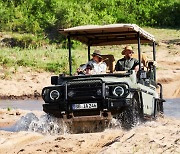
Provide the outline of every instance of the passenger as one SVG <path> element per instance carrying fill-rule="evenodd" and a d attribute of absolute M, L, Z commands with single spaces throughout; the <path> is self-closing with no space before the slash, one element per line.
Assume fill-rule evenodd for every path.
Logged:
<path fill-rule="evenodd" d="M 139 69 L 139 61 L 137 59 L 133 58 L 132 57 L 133 53 L 134 53 L 131 46 L 126 46 L 122 52 L 122 55 L 124 55 L 124 58 L 118 60 L 115 66 L 115 71 L 122 71 L 135 70 L 137 72 Z"/>
<path fill-rule="evenodd" d="M 94 65 L 92 64 L 87 64 L 85 71 L 86 76 L 87 75 L 90 74 L 94 74 Z"/>
<path fill-rule="evenodd" d="M 154 67 L 152 67 L 156 65 L 156 64 L 155 60 L 154 62 L 152 61 L 150 62 L 148 62 L 147 70 L 148 68 L 147 73 L 147 78 L 154 80 L 154 70 L 153 72 Z"/>
<path fill-rule="evenodd" d="M 93 65 L 94 66 L 93 71 L 90 71 L 94 74 L 101 74 L 106 73 L 107 66 L 105 62 L 103 62 L 103 59 L 99 50 L 95 50 L 92 55 L 92 59 L 87 63 L 84 65 L 78 68 L 77 72 L 79 73 L 80 72 L 84 72 L 87 67 L 88 63 L 90 65 Z"/>

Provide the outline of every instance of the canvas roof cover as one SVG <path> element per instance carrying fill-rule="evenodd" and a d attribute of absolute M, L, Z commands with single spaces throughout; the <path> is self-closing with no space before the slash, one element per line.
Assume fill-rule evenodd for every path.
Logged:
<path fill-rule="evenodd" d="M 111 24 L 109 25 L 91 25 L 79 26 L 66 29 L 62 29 L 61 28 L 60 33 L 66 36 L 70 36 L 71 38 L 72 39 L 77 40 L 87 45 L 93 46 L 112 45 L 131 44 L 137 44 L 138 42 L 138 31 L 140 35 L 140 42 L 143 43 L 150 43 L 155 41 L 155 40 L 154 36 L 150 34 L 138 26 L 134 24 Z"/>

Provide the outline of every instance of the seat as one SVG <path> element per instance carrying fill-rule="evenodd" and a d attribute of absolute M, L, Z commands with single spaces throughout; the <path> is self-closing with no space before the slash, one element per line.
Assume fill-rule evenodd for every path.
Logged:
<path fill-rule="evenodd" d="M 148 59 L 146 54 L 142 53 L 144 54 L 141 54 L 141 61 L 143 65 L 143 66 L 147 68 Z M 131 57 L 138 59 L 138 54 L 133 54 L 133 56 Z"/>
<path fill-rule="evenodd" d="M 115 66 L 115 59 L 113 55 L 101 55 L 103 59 L 103 60 L 107 65 L 107 71 L 105 72 L 109 73 L 113 73 Z"/>

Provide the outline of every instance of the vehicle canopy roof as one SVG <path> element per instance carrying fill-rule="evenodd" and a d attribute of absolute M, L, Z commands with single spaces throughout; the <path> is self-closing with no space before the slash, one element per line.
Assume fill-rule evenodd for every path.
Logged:
<path fill-rule="evenodd" d="M 62 29 L 61 28 L 60 33 L 66 36 L 70 36 L 72 39 L 77 40 L 87 45 L 94 46 L 114 45 L 129 44 L 137 44 L 138 42 L 138 34 L 140 37 L 140 42 L 143 43 L 151 43 L 155 41 L 155 40 L 154 36 L 150 34 L 135 24 L 111 24 L 109 25 L 91 25 L 79 26 L 66 29 Z"/>

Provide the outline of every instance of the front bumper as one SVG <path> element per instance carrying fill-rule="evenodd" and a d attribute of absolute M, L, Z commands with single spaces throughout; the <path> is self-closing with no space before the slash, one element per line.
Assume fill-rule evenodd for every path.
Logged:
<path fill-rule="evenodd" d="M 56 117 L 70 119 L 78 117 L 80 117 L 83 119 L 88 119 L 88 117 L 94 118 L 95 120 L 98 116 L 100 120 L 101 118 L 107 119 L 112 115 L 118 114 L 122 112 L 123 109 L 131 104 L 131 99 L 127 98 L 123 98 L 121 99 L 110 99 L 95 101 L 94 99 L 94 103 L 95 102 L 98 104 L 96 109 L 91 109 L 73 110 L 72 107 L 72 103 L 65 102 L 51 103 L 47 103 L 43 104 L 43 111 Z M 90 101 L 91 103 L 93 102 L 91 101 Z M 84 104 L 81 102 L 80 102 L 80 103 Z M 88 103 L 87 101 L 86 103 Z"/>

